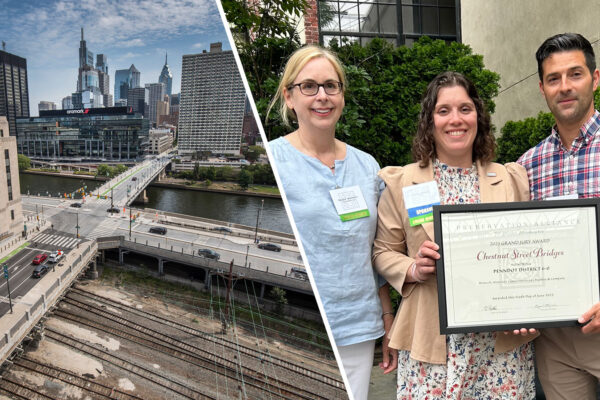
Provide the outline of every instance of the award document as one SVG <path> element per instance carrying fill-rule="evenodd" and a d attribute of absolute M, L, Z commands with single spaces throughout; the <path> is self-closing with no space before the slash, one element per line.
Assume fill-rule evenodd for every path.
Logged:
<path fill-rule="evenodd" d="M 475 332 L 577 325 L 577 318 L 600 300 L 598 253 L 598 230 L 600 214 L 600 199 L 581 199 L 538 202 L 498 203 L 440 206 L 434 206 L 434 230 L 441 257 L 437 264 L 437 272 L 441 333 Z"/>

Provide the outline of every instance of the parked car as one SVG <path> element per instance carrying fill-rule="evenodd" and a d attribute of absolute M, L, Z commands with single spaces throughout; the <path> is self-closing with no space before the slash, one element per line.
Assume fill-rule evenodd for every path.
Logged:
<path fill-rule="evenodd" d="M 53 252 L 52 252 L 48 258 L 48 262 L 55 263 L 57 262 L 63 257 L 64 253 L 60 250 L 57 251 Z"/>
<path fill-rule="evenodd" d="M 36 267 L 33 272 L 32 275 L 33 278 L 39 278 L 47 273 L 49 268 L 46 264 L 41 264 Z"/>
<path fill-rule="evenodd" d="M 133 181 L 137 181 L 137 177 L 133 177 L 132 180 Z"/>
<path fill-rule="evenodd" d="M 112 207 L 106 210 L 109 213 L 120 213 L 120 209 L 115 207 Z"/>
<path fill-rule="evenodd" d="M 151 228 L 150 226 L 149 232 L 152 233 L 164 235 L 167 233 L 167 229 L 165 227 L 153 226 Z"/>
<path fill-rule="evenodd" d="M 35 256 L 32 262 L 34 265 L 38 265 L 42 263 L 48 258 L 47 254 L 39 254 Z"/>
<path fill-rule="evenodd" d="M 71 207 L 77 208 L 81 208 L 82 206 L 82 204 L 78 202 L 73 202 L 75 203 L 71 203 L 70 206 Z"/>
<path fill-rule="evenodd" d="M 266 250 L 280 252 L 281 250 L 281 246 L 271 243 L 260 243 L 259 245 L 258 243 L 258 248 Z"/>
<path fill-rule="evenodd" d="M 210 249 L 199 249 L 198 251 L 198 255 L 203 257 L 212 259 L 217 260 L 221 259 L 220 258 L 220 254 Z"/>
<path fill-rule="evenodd" d="M 232 233 L 232 230 L 226 227 L 214 227 L 210 229 L 213 231 L 217 231 L 225 233 Z"/>

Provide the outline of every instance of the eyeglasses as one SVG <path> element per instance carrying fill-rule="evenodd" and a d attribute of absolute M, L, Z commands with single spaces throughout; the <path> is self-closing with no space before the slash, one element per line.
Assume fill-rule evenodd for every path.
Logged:
<path fill-rule="evenodd" d="M 317 95 L 320 87 L 324 87 L 323 88 L 326 94 L 331 95 L 336 95 L 342 92 L 343 83 L 338 81 L 331 80 L 321 84 L 311 81 L 307 81 L 295 84 L 290 85 L 287 90 L 290 90 L 297 86 L 302 94 L 308 96 L 313 96 Z"/>

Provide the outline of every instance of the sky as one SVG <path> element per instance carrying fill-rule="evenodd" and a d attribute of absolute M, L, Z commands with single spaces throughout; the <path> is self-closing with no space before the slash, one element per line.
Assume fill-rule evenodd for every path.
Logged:
<path fill-rule="evenodd" d="M 165 60 L 165 52 L 168 52 L 168 61 L 173 77 L 173 93 L 180 93 L 182 55 L 199 53 L 210 48 L 210 43 L 222 42 L 224 51 L 231 49 L 221 18 L 214 0 L 52 0 L 21 1 L 17 0 L 0 0 L 0 40 L 6 42 L 6 51 L 27 59 L 30 112 L 31 116 L 38 116 L 38 104 L 41 100 L 56 102 L 59 110 L 62 106 L 62 98 L 76 91 L 79 64 L 78 55 L 82 26 L 88 50 L 94 52 L 94 64 L 97 54 L 106 54 L 110 77 L 110 94 L 114 95 L 115 70 L 128 69 L 132 63 L 141 73 L 141 85 L 157 82 Z"/>

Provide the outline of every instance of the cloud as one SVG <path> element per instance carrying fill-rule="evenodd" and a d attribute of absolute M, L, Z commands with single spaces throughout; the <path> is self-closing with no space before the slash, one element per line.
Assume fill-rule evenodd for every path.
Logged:
<path fill-rule="evenodd" d="M 202 42 L 198 42 L 200 43 L 196 43 L 191 47 L 195 48 L 204 49 L 206 48 L 206 44 Z"/>
<path fill-rule="evenodd" d="M 143 40 L 139 38 L 135 38 L 127 41 L 117 43 L 116 46 L 117 47 L 127 48 L 132 47 L 140 47 L 145 46 L 145 44 Z"/>

